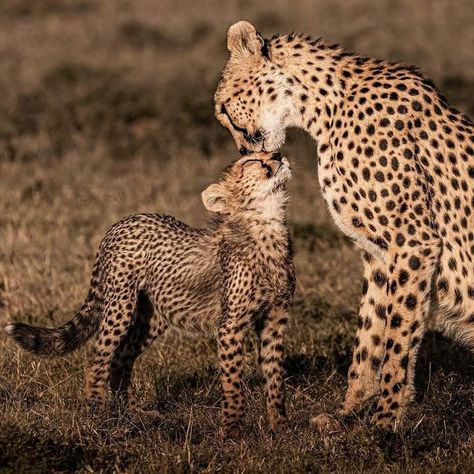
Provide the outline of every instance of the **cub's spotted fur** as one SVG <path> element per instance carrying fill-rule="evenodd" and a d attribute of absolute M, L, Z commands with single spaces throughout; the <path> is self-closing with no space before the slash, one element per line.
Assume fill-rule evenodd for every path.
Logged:
<path fill-rule="evenodd" d="M 216 116 L 231 132 L 241 153 L 277 149 L 284 143 L 286 126 L 304 128 L 318 143 L 318 175 L 323 195 L 337 224 L 362 249 L 365 277 L 352 363 L 349 373 L 349 385 L 341 413 L 348 414 L 359 409 L 373 396 L 379 397 L 374 421 L 381 426 L 395 429 L 414 393 L 414 368 L 429 312 L 436 312 L 438 322 L 450 334 L 474 349 L 474 138 L 472 122 L 448 104 L 435 88 L 417 69 L 356 55 L 308 36 L 284 35 L 264 40 L 249 22 L 239 22 L 228 30 L 229 59 L 215 95 Z"/>
<path fill-rule="evenodd" d="M 172 217 L 153 214 L 132 215 L 115 224 L 107 233 L 99 248 L 92 276 L 89 294 L 79 313 L 62 327 L 53 329 L 39 328 L 20 323 L 9 325 L 5 331 L 23 348 L 34 353 L 49 356 L 63 355 L 77 348 L 98 331 L 94 357 L 86 372 L 86 396 L 101 403 L 105 401 L 108 381 L 113 393 L 132 404 L 130 386 L 132 368 L 137 357 L 170 326 L 193 331 L 214 332 L 217 336 L 223 388 L 222 415 L 225 435 L 236 435 L 240 430 L 244 405 L 240 382 L 244 329 L 253 324 L 258 330 L 261 343 L 261 363 L 266 382 L 267 405 L 270 426 L 274 429 L 285 416 L 282 360 L 284 332 L 288 317 L 288 307 L 294 291 L 294 274 L 291 245 L 286 224 L 287 214 L 287 182 L 290 176 L 289 162 L 277 153 L 260 153 L 239 160 L 232 165 L 217 184 L 210 185 L 202 194 L 204 205 L 218 215 L 206 229 L 194 229 Z"/>

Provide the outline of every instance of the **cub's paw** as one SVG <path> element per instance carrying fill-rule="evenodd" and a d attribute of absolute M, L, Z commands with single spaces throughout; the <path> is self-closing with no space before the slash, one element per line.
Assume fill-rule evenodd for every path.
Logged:
<path fill-rule="evenodd" d="M 88 409 L 91 413 L 98 413 L 103 412 L 110 408 L 110 404 L 108 400 L 104 398 L 94 398 L 90 397 L 86 399 L 86 401 Z"/>
<path fill-rule="evenodd" d="M 286 430 L 288 425 L 288 420 L 285 414 L 269 412 L 268 415 L 268 422 L 270 430 L 275 433 Z"/>
<path fill-rule="evenodd" d="M 370 405 L 379 394 L 378 386 L 371 383 L 366 382 L 364 388 L 355 390 L 353 389 L 347 392 L 344 401 L 336 412 L 336 416 L 342 419 L 347 418 L 352 418 L 359 415 L 366 407 Z"/>
<path fill-rule="evenodd" d="M 310 425 L 319 433 L 323 435 L 330 435 L 335 434 L 343 430 L 343 425 L 334 416 L 324 413 L 310 419 Z"/>
<path fill-rule="evenodd" d="M 230 440 L 237 441 L 241 439 L 243 434 L 243 428 L 241 423 L 234 422 L 229 424 L 224 424 L 221 429 L 221 441 Z"/>
<path fill-rule="evenodd" d="M 146 418 L 152 420 L 159 420 L 162 418 L 161 414 L 158 410 L 148 409 L 133 407 L 133 408 L 129 410 L 132 415 L 137 418 Z"/>
<path fill-rule="evenodd" d="M 371 423 L 382 430 L 392 432 L 396 432 L 400 426 L 400 418 L 396 416 L 392 411 L 385 412 L 380 409 L 380 404 L 379 406 L 374 414 L 371 419 Z"/>
<path fill-rule="evenodd" d="M 335 417 L 339 419 L 343 419 L 350 418 L 357 416 L 358 410 L 354 407 L 350 407 L 344 404 L 343 404 L 336 410 Z"/>

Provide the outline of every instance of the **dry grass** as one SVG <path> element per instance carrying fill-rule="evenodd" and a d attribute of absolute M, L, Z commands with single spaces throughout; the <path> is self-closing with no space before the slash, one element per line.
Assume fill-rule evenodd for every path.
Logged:
<path fill-rule="evenodd" d="M 0 326 L 11 319 L 54 325 L 67 320 L 85 297 L 93 255 L 106 229 L 119 218 L 133 212 L 168 212 L 196 226 L 206 219 L 198 194 L 236 154 L 230 137 L 213 118 L 212 93 L 225 57 L 225 30 L 233 20 L 252 18 L 264 34 L 297 30 L 321 34 L 360 52 L 420 64 L 454 104 L 473 115 L 472 87 L 474 79 L 472 8 L 470 1 L 330 1 L 273 2 L 271 10 L 261 2 L 238 1 L 220 2 L 122 0 L 95 2 L 87 0 L 6 0 L 0 3 L 0 178 Z M 125 415 L 91 412 L 82 399 L 82 375 L 87 349 L 59 360 L 39 360 L 23 354 L 0 335 L 0 471 L 9 472 L 93 471 L 98 472 L 214 471 L 235 472 L 407 472 L 472 472 L 474 467 L 474 356 L 434 333 L 425 341 L 418 369 L 418 398 L 404 432 L 388 437 L 368 427 L 364 418 L 336 437 L 322 438 L 308 428 L 309 416 L 334 409 L 342 398 L 350 355 L 361 276 L 358 254 L 331 223 L 317 188 L 313 143 L 301 133 L 291 132 L 286 147 L 295 169 L 292 191 L 291 224 L 297 251 L 298 287 L 288 339 L 286 364 L 290 430 L 282 435 L 270 436 L 264 423 L 261 377 L 256 366 L 255 342 L 251 337 L 247 346 L 244 385 L 248 400 L 247 432 L 241 444 L 220 444 L 218 433 L 219 384 L 213 341 L 184 339 L 171 335 L 159 342 L 140 360 L 136 383 L 144 404 L 163 411 L 162 421 L 131 420 Z"/>

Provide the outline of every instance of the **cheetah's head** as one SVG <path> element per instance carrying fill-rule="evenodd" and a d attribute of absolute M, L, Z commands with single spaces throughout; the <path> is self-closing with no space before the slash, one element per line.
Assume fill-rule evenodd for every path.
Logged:
<path fill-rule="evenodd" d="M 281 69 L 272 59 L 269 42 L 260 35 L 252 24 L 246 21 L 240 21 L 229 28 L 227 36 L 227 44 L 230 55 L 215 93 L 215 114 L 220 123 L 230 130 L 241 154 L 246 154 L 251 151 L 277 151 L 285 142 L 285 128 L 294 124 L 295 112 L 293 102 L 286 93 L 288 79 Z"/>
<path fill-rule="evenodd" d="M 259 152 L 243 157 L 235 162 L 226 170 L 218 183 L 212 184 L 202 193 L 202 199 L 206 208 L 213 212 L 229 215 L 235 215 L 246 213 L 261 215 L 267 218 L 282 217 L 286 209 L 288 198 L 287 184 L 291 174 L 289 161 L 278 153 Z"/>

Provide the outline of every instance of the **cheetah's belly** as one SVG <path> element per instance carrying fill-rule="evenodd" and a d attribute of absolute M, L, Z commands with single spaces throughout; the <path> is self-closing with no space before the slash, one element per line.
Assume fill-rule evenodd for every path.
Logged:
<path fill-rule="evenodd" d="M 220 299 L 217 292 L 214 294 L 208 294 L 199 296 L 193 295 L 187 295 L 190 297 L 184 299 L 178 298 L 163 302 L 158 302 L 157 309 L 169 326 L 180 330 L 184 330 L 193 334 L 214 332 L 219 317 L 221 313 L 220 308 Z"/>
<path fill-rule="evenodd" d="M 161 279 L 160 284 L 155 286 L 152 292 L 152 297 L 156 310 L 169 326 L 195 334 L 196 332 L 207 333 L 215 328 L 221 312 L 219 286 L 220 281 L 218 275 L 204 279 L 200 279 L 196 282 L 181 274 L 178 271 L 168 277 Z"/>
<path fill-rule="evenodd" d="M 152 262 L 147 266 L 142 283 L 153 302 L 156 311 L 170 327 L 186 330 L 193 333 L 207 331 L 215 324 L 220 312 L 220 303 L 219 290 L 221 286 L 221 272 L 216 253 L 204 250 L 195 242 L 191 244 L 183 244 L 179 247 L 174 246 L 172 252 L 167 249 L 159 249 L 159 257 L 156 250 Z"/>
<path fill-rule="evenodd" d="M 353 224 L 350 216 L 337 213 L 329 203 L 332 201 L 331 196 L 324 195 L 326 200 L 332 217 L 334 221 L 344 234 L 350 238 L 359 248 L 365 251 L 377 259 L 385 263 L 386 261 L 383 251 L 373 242 L 368 238 L 369 236 L 361 229 L 355 228 Z"/>

